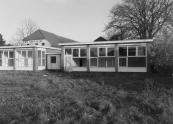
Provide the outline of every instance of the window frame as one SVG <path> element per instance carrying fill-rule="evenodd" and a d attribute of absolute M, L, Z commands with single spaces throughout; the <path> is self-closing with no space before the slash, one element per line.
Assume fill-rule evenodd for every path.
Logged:
<path fill-rule="evenodd" d="M 147 62 L 147 46 L 141 45 L 134 45 L 130 46 L 126 45 L 126 46 L 121 45 L 119 46 L 118 47 L 118 67 L 129 67 L 129 66 L 128 63 L 128 58 L 132 57 L 145 57 L 146 59 L 146 64 Z M 119 56 L 119 48 L 121 47 L 126 47 L 127 49 L 127 56 Z M 135 47 L 136 48 L 136 52 L 135 56 L 129 56 L 129 48 L 131 47 Z M 140 47 L 144 47 L 145 49 L 145 55 L 143 56 L 139 55 L 141 56 L 138 55 L 138 48 Z M 120 65 L 119 60 L 121 58 L 126 58 L 126 66 L 120 66 L 119 63 Z M 131 68 L 141 68 L 139 67 L 130 67 Z M 147 63 L 146 66 L 144 67 L 147 67 Z"/>

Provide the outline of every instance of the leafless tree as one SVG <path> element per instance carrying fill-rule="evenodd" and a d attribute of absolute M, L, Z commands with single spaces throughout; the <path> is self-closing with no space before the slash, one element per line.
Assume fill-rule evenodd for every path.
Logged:
<path fill-rule="evenodd" d="M 39 28 L 38 24 L 30 19 L 24 19 L 26 20 L 22 20 L 20 23 L 20 25 L 17 29 L 15 36 L 12 37 L 10 43 L 14 45 L 20 45 L 22 41 L 22 39 L 23 39 L 34 32 L 35 31 Z"/>
<path fill-rule="evenodd" d="M 106 26 L 105 31 L 109 33 L 114 32 L 111 34 L 117 34 L 118 31 L 121 35 L 127 34 L 125 35 L 127 36 L 123 36 L 123 40 L 124 39 L 128 38 L 128 35 L 132 36 L 132 38 L 137 37 L 135 38 L 142 39 L 148 39 L 153 38 L 162 27 L 167 23 L 171 23 L 173 18 L 173 0 L 123 0 L 123 3 L 115 5 L 110 11 L 111 15 L 111 21 Z"/>

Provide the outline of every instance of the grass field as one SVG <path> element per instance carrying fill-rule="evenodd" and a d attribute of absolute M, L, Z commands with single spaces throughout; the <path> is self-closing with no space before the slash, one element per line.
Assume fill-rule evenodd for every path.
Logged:
<path fill-rule="evenodd" d="M 16 71 L 11 72 L 9 71 L 0 71 L 0 124 L 173 124 L 173 77 L 170 75 L 153 74 L 143 73 L 84 73 L 78 72 L 73 73 L 53 72 L 44 71 L 36 73 L 32 72 Z"/>

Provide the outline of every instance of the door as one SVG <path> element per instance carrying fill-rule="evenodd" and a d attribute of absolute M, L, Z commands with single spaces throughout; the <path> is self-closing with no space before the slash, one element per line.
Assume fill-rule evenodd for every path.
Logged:
<path fill-rule="evenodd" d="M 60 69 L 60 58 L 61 60 L 60 55 L 47 55 L 47 69 L 54 70 Z"/>

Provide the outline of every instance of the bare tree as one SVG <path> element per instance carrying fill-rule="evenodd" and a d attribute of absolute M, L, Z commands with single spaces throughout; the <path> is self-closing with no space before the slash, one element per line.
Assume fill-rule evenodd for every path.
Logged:
<path fill-rule="evenodd" d="M 135 37 L 139 39 L 148 39 L 153 38 L 162 27 L 167 23 L 171 23 L 171 22 L 173 18 L 173 0 L 124 0 L 123 3 L 115 5 L 111 10 L 110 12 L 111 14 L 111 20 L 108 24 L 105 29 L 106 32 L 114 32 L 116 35 L 118 31 L 121 35 L 127 34 L 125 35 L 127 36 L 123 36 L 123 39 L 127 39 L 130 32 L 130 36 Z"/>
<path fill-rule="evenodd" d="M 12 37 L 10 43 L 14 45 L 20 45 L 22 41 L 22 39 L 23 39 L 34 32 L 35 31 L 39 28 L 38 24 L 35 22 L 29 19 L 24 19 L 26 20 L 22 20 L 20 23 L 20 25 L 17 29 L 17 31 L 15 35 L 15 36 Z"/>

